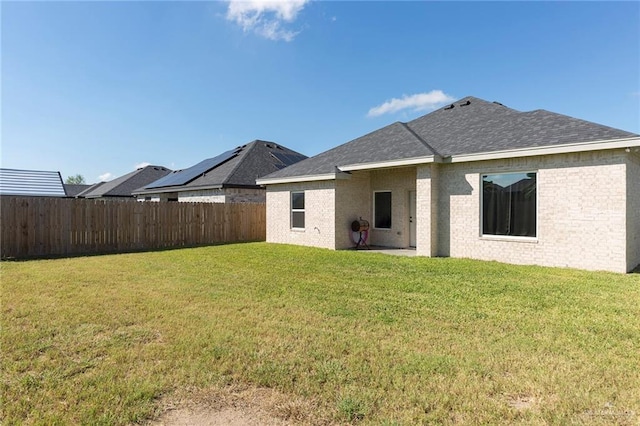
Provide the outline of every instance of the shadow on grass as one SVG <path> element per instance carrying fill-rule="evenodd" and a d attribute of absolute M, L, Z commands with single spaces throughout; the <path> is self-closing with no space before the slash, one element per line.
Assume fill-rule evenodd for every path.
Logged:
<path fill-rule="evenodd" d="M 153 248 L 145 248 L 125 250 L 118 250 L 82 253 L 58 254 L 37 255 L 21 257 L 4 257 L 0 255 L 0 261 L 7 262 L 24 262 L 32 260 L 39 260 L 62 259 L 85 257 L 91 257 L 108 255 L 123 254 L 142 253 L 161 252 L 173 250 L 206 247 L 254 243 L 261 242 L 257 240 L 255 241 L 223 242 L 219 243 L 214 243 L 195 245 L 189 245 Z"/>

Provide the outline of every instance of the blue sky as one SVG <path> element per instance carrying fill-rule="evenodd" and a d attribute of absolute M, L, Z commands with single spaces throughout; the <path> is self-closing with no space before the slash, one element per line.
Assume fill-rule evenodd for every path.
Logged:
<path fill-rule="evenodd" d="M 545 109 L 640 134 L 640 2 L 347 2 L 294 0 L 290 2 L 126 2 L 1 2 L 1 167 L 60 171 L 64 177 L 81 173 L 89 183 L 112 179 L 147 163 L 181 169 L 255 139 L 271 140 L 311 156 L 396 121 L 408 121 L 467 94 L 524 111 Z"/>

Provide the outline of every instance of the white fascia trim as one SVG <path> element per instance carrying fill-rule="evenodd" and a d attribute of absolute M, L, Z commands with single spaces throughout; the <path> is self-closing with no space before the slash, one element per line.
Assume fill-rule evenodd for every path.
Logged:
<path fill-rule="evenodd" d="M 455 155 L 446 159 L 445 162 L 455 163 L 510 158 L 569 153 L 612 149 L 627 148 L 640 146 L 640 138 L 627 138 L 623 139 L 619 139 L 576 143 L 560 145 L 529 148 L 522 148 L 510 150 L 471 154 Z"/>
<path fill-rule="evenodd" d="M 426 157 L 417 157 L 404 159 L 392 160 L 368 163 L 361 163 L 339 166 L 338 169 L 344 172 L 362 170 L 386 168 L 405 166 L 438 162 L 439 158 L 435 156 L 428 156 Z"/>
<path fill-rule="evenodd" d="M 311 181 L 334 180 L 339 178 L 343 178 L 342 174 L 334 173 L 330 173 L 326 174 L 313 175 L 301 176 L 296 176 L 279 178 L 275 178 L 257 179 L 256 182 L 259 185 L 284 184 L 285 183 L 308 182 Z"/>

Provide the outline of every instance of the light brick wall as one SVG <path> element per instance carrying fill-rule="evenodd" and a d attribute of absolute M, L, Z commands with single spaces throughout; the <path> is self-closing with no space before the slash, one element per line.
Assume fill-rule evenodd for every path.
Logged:
<path fill-rule="evenodd" d="M 631 271 L 640 264 L 640 153 L 629 153 L 627 156 L 627 252 L 627 271 Z"/>
<path fill-rule="evenodd" d="M 625 154 L 623 150 L 612 150 L 582 153 L 465 163 L 450 164 L 440 168 L 439 216 L 438 253 L 443 256 L 464 257 L 520 264 L 535 264 L 597 270 L 627 271 L 626 211 L 626 193 Z M 537 171 L 538 221 L 538 235 L 535 241 L 517 241 L 513 239 L 494 237 L 481 237 L 480 218 L 481 173 Z"/>
<path fill-rule="evenodd" d="M 416 190 L 417 255 L 462 257 L 522 264 L 529 264 L 627 272 L 640 263 L 640 155 L 626 153 L 623 149 L 580 153 L 463 163 L 422 165 L 417 167 L 354 172 L 351 179 L 268 186 L 267 195 L 267 241 L 340 249 L 354 247 L 349 231 L 351 222 L 361 217 L 373 223 L 373 190 L 392 190 L 392 230 L 370 230 L 369 244 L 391 247 L 407 247 L 409 243 L 408 203 L 409 191 Z M 481 235 L 481 174 L 537 171 L 537 239 L 524 239 Z M 305 190 L 306 229 L 302 231 L 290 229 L 290 194 L 291 190 Z"/>
<path fill-rule="evenodd" d="M 417 167 L 416 174 L 416 222 L 417 226 L 416 245 L 417 254 L 421 256 L 437 256 L 438 230 L 437 226 L 438 210 L 439 167 L 434 163 L 429 165 L 422 165 Z"/>
<path fill-rule="evenodd" d="M 335 181 L 320 181 L 289 184 L 269 185 L 266 194 L 267 205 L 266 209 L 267 227 L 266 237 L 268 242 L 320 247 L 334 249 L 335 245 Z M 290 218 L 290 191 L 305 191 L 305 230 L 291 229 Z"/>
<path fill-rule="evenodd" d="M 352 222 L 361 218 L 368 221 L 373 227 L 372 202 L 372 193 L 370 183 L 370 172 L 366 171 L 353 171 L 350 179 L 340 179 L 336 181 L 336 195 L 335 230 L 336 240 L 335 247 L 338 249 L 343 249 L 355 247 L 352 236 L 351 227 Z M 366 242 L 369 244 L 370 240 Z"/>
<path fill-rule="evenodd" d="M 372 199 L 373 204 L 373 191 L 392 191 L 392 224 L 390 229 L 370 229 L 370 244 L 381 246 L 405 248 L 409 246 L 409 191 L 416 190 L 416 167 L 409 167 L 370 171 Z M 373 213 L 370 222 L 373 228 Z"/>

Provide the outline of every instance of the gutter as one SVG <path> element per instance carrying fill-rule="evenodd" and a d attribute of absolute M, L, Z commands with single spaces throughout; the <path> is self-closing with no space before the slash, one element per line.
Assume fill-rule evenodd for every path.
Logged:
<path fill-rule="evenodd" d="M 640 137 L 587 142 L 558 145 L 529 148 L 521 148 L 508 150 L 456 155 L 444 158 L 443 163 L 451 163 L 466 162 L 523 157 L 557 154 L 584 152 L 613 149 L 625 149 L 640 146 Z"/>

